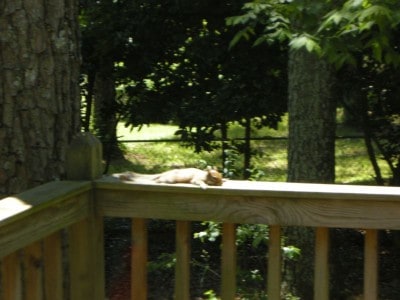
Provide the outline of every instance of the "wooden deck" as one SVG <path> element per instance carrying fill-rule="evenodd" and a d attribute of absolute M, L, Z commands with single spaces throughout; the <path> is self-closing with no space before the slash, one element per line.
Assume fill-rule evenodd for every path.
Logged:
<path fill-rule="evenodd" d="M 315 266 L 314 299 L 319 300 L 329 299 L 329 228 L 365 228 L 364 300 L 379 299 L 377 229 L 400 229 L 400 188 L 387 187 L 232 181 L 226 181 L 222 187 L 210 187 L 204 190 L 196 186 L 143 183 L 123 183 L 112 177 L 96 179 L 98 172 L 88 172 L 85 180 L 51 182 L 20 194 L 0 200 L 0 249 L 1 269 L 0 300 L 24 299 L 24 295 L 29 295 L 29 300 L 44 299 L 71 299 L 76 300 L 105 299 L 103 217 L 127 217 L 133 220 L 132 237 L 133 241 L 132 254 L 131 299 L 147 300 L 147 236 L 146 219 L 158 219 L 177 220 L 176 237 L 175 300 L 190 300 L 190 221 L 215 221 L 223 223 L 223 237 L 221 271 L 221 299 L 226 300 L 234 299 L 236 291 L 236 264 L 235 223 L 269 224 L 269 248 L 268 275 L 265 280 L 268 299 L 276 300 L 281 299 L 281 226 L 303 226 L 315 228 Z"/>

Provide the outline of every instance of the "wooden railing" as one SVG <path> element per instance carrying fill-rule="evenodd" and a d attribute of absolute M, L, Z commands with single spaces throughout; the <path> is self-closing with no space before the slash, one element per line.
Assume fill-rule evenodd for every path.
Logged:
<path fill-rule="evenodd" d="M 1 214 L 0 229 L 1 285 L 1 299 L 7 300 L 22 299 L 71 299 L 105 299 L 100 290 L 95 294 L 94 283 L 104 285 L 102 273 L 103 259 L 101 250 L 104 246 L 100 241 L 102 234 L 101 223 L 96 224 L 93 211 L 92 186 L 91 182 L 74 182 L 60 181 L 44 185 L 13 197 L 6 198 L 0 201 L 0 210 Z M 63 259 L 66 255 L 69 259 L 69 277 L 64 276 Z M 70 295 L 66 295 L 63 287 L 66 281 L 70 283 Z M 68 253 L 63 245 L 68 242 Z"/>
<path fill-rule="evenodd" d="M 223 222 L 223 242 L 221 268 L 221 299 L 234 299 L 236 290 L 236 268 L 235 223 L 270 224 L 268 273 L 265 286 L 269 299 L 281 299 L 281 257 L 280 226 L 303 226 L 316 228 L 314 299 L 329 299 L 329 266 L 328 262 L 329 240 L 328 228 L 365 228 L 364 299 L 378 299 L 378 266 L 377 229 L 400 229 L 400 188 L 384 187 L 229 181 L 221 187 L 210 187 L 205 190 L 189 185 L 174 185 L 122 183 L 111 177 L 96 179 L 98 172 L 87 170 L 97 168 L 95 160 L 88 160 L 84 153 L 95 155 L 92 148 L 99 147 L 88 142 L 79 148 L 79 155 L 73 159 L 74 163 L 86 165 L 82 172 L 68 171 L 75 177 L 85 176 L 89 180 L 52 182 L 0 201 L 0 217 L 1 299 L 7 300 L 22 299 L 71 299 L 75 300 L 105 299 L 103 217 L 127 217 L 133 219 L 132 244 L 131 299 L 147 299 L 147 237 L 146 218 L 176 220 L 176 240 L 175 299 L 190 300 L 190 222 L 207 220 Z"/>

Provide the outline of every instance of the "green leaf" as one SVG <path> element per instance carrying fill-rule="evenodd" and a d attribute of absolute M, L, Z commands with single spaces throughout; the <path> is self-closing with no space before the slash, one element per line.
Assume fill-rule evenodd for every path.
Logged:
<path fill-rule="evenodd" d="M 369 31 L 375 23 L 374 21 L 370 21 L 360 24 L 359 30 L 362 34 L 363 31 Z"/>
<path fill-rule="evenodd" d="M 294 260 L 298 259 L 301 255 L 301 249 L 298 248 L 294 246 L 290 245 L 288 246 L 286 246 L 282 247 L 283 253 L 286 258 L 290 260 Z"/>
<path fill-rule="evenodd" d="M 358 17 L 360 21 L 363 21 L 369 19 L 375 19 L 375 20 L 379 17 L 384 17 L 389 20 L 391 20 L 392 19 L 391 12 L 388 8 L 383 6 L 378 5 L 374 5 L 370 7 L 362 10 L 361 11 Z"/>
<path fill-rule="evenodd" d="M 289 45 L 294 49 L 299 49 L 304 47 L 306 48 L 308 52 L 312 52 L 316 53 L 320 55 L 322 52 L 322 50 L 320 46 L 311 36 L 307 35 L 302 35 L 293 39 L 292 40 Z"/>
<path fill-rule="evenodd" d="M 325 19 L 322 23 L 318 31 L 322 31 L 324 29 L 330 28 L 333 24 L 336 25 L 340 24 L 342 20 L 346 18 L 348 16 L 342 11 L 334 10 L 328 14 L 323 18 Z"/>
<path fill-rule="evenodd" d="M 249 40 L 251 36 L 255 34 L 254 29 L 251 27 L 248 26 L 243 29 L 237 32 L 229 44 L 229 49 L 233 48 L 241 39 Z"/>

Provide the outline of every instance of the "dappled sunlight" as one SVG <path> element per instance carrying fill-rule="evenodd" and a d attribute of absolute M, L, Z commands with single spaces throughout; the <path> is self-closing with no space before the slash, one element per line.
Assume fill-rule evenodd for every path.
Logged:
<path fill-rule="evenodd" d="M 4 220 L 14 215 L 22 212 L 31 208 L 32 206 L 31 204 L 27 203 L 23 200 L 16 197 L 6 197 L 8 198 L 1 199 L 0 202 L 0 221 Z"/>

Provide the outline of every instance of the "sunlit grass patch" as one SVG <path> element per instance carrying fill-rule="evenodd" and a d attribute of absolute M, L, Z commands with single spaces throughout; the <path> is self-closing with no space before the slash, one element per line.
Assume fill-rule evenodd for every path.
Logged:
<path fill-rule="evenodd" d="M 178 126 L 174 125 L 154 124 L 148 125 L 144 125 L 140 128 L 136 128 L 126 127 L 123 123 L 119 123 L 117 130 L 117 135 L 120 140 L 146 140 L 169 139 L 178 138 L 174 135 L 178 128 Z"/>
<path fill-rule="evenodd" d="M 363 139 L 341 139 L 336 141 L 336 163 L 335 167 L 336 175 L 336 183 L 359 184 L 376 184 L 375 179 L 375 174 L 368 156 Z M 387 178 L 391 175 L 389 169 L 386 163 L 378 157 L 378 163 L 380 166 L 383 178 Z"/>
<path fill-rule="evenodd" d="M 126 153 L 125 160 L 115 161 L 111 164 L 110 172 L 120 172 L 126 170 L 149 173 L 160 172 L 171 168 L 188 167 L 204 168 L 208 165 L 216 166 L 222 170 L 222 153 L 220 148 L 210 152 L 195 153 L 192 148 L 186 147 L 178 142 L 137 142 L 125 144 Z M 362 138 L 338 139 L 336 143 L 336 183 L 355 184 L 375 184 L 374 173 L 365 148 L 364 142 Z M 286 181 L 287 173 L 287 140 L 276 140 L 252 141 L 251 145 L 254 152 L 252 159 L 252 170 L 258 174 L 257 179 L 269 181 Z M 122 125 L 118 127 L 119 140 L 140 140 L 163 139 L 174 139 L 177 126 L 156 124 L 149 126 L 143 126 L 139 132 L 136 128 L 132 131 Z M 285 136 L 287 132 L 287 124 L 283 123 L 278 131 L 270 129 L 259 132 L 253 136 Z M 230 138 L 242 137 L 242 127 L 234 123 L 230 128 Z M 382 159 L 378 160 L 384 178 L 389 178 L 390 170 Z M 242 156 L 236 163 L 237 169 L 242 167 Z M 346 130 L 341 133 L 346 135 Z"/>

